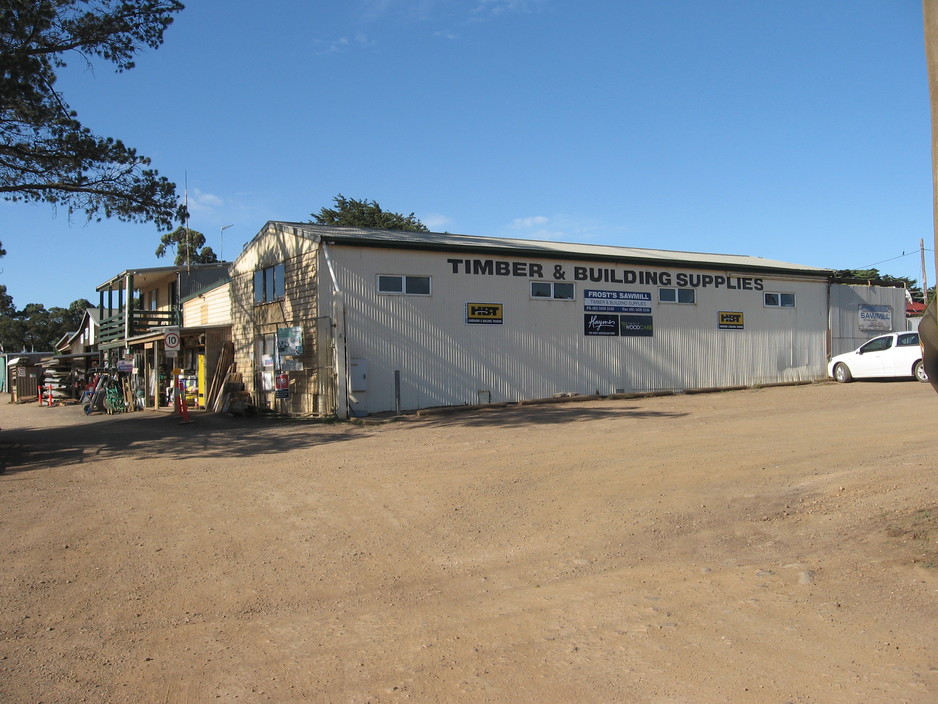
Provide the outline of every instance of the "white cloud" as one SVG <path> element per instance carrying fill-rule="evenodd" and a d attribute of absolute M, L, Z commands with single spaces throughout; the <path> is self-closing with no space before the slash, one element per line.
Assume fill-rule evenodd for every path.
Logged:
<path fill-rule="evenodd" d="M 565 238 L 565 232 L 555 226 L 551 227 L 546 227 L 552 220 L 545 216 L 529 216 L 514 219 L 510 226 L 513 233 L 517 236 L 523 237 L 524 239 L 535 240 L 559 241 Z"/>
<path fill-rule="evenodd" d="M 204 193 L 198 189 L 194 189 L 187 193 L 187 205 L 190 212 L 197 213 L 202 213 L 209 212 L 224 205 L 224 200 L 218 196 L 208 193 Z"/>
<path fill-rule="evenodd" d="M 460 38 L 447 24 L 462 26 L 488 21 L 503 16 L 537 12 L 550 0 L 475 0 L 471 3 L 461 0 L 357 0 L 348 19 L 354 26 L 366 26 L 374 33 L 382 32 L 384 25 L 411 25 L 431 21 L 445 26 L 431 33 L 433 37 L 452 40 Z M 313 39 L 314 50 L 317 55 L 327 55 L 362 48 L 373 48 L 378 43 L 359 32 L 331 39 Z"/>
<path fill-rule="evenodd" d="M 533 216 L 515 218 L 508 229 L 512 236 L 534 240 L 549 241 L 601 243 L 608 240 L 610 235 L 619 233 L 622 228 L 618 227 L 609 228 L 591 220 L 571 217 L 563 214 L 559 214 L 551 217 Z"/>
<path fill-rule="evenodd" d="M 474 17 L 478 19 L 498 16 L 510 13 L 529 13 L 537 10 L 546 0 L 478 0 L 478 2 L 471 12 Z"/>
<path fill-rule="evenodd" d="M 321 56 L 339 52 L 347 48 L 349 43 L 347 38 L 341 37 L 328 42 L 321 40 L 314 40 L 314 44 L 317 48 L 315 53 Z"/>
<path fill-rule="evenodd" d="M 530 228 L 545 224 L 549 222 L 549 218 L 542 216 L 531 216 L 533 217 L 517 218 L 512 222 L 512 227 L 516 229 L 521 229 Z"/>
<path fill-rule="evenodd" d="M 358 7 L 358 14 L 367 20 L 372 21 L 380 19 L 392 10 L 395 5 L 401 4 L 395 0 L 359 0 Z"/>
<path fill-rule="evenodd" d="M 441 214 L 434 213 L 430 213 L 420 218 L 420 219 L 427 228 L 432 231 L 440 231 L 451 222 L 451 218 Z"/>
<path fill-rule="evenodd" d="M 314 46 L 318 47 L 315 53 L 319 56 L 337 53 L 348 50 L 352 48 L 371 48 L 376 46 L 377 42 L 371 39 L 365 34 L 357 31 L 351 38 L 343 36 L 330 41 L 318 40 L 314 40 Z"/>
<path fill-rule="evenodd" d="M 377 45 L 376 41 L 371 39 L 365 34 L 361 32 L 358 32 L 354 35 L 353 40 L 355 45 L 360 48 L 369 48 L 373 47 Z"/>

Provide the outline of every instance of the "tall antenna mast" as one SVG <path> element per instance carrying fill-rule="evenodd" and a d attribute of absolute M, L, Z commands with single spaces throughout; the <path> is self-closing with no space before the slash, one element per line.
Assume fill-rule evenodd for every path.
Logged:
<path fill-rule="evenodd" d="M 191 250 L 189 224 L 188 199 L 188 192 L 187 171 L 185 172 L 184 191 L 184 200 L 186 216 L 185 225 L 185 257 L 187 274 L 190 273 L 191 261 Z"/>

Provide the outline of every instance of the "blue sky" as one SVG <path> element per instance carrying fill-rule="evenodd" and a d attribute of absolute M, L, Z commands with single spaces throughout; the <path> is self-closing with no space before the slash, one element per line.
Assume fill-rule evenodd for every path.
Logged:
<path fill-rule="evenodd" d="M 302 2 L 230 0 L 192 0 L 168 31 L 162 48 L 139 55 L 136 69 L 117 75 L 102 61 L 89 69 L 75 56 L 58 86 L 88 128 L 133 146 L 189 195 L 190 224 L 230 261 L 268 220 L 306 221 L 337 194 L 378 201 L 386 210 L 415 214 L 434 231 L 758 256 L 817 267 L 858 268 L 874 265 L 884 273 L 921 279 L 919 240 L 926 240 L 929 284 L 934 284 L 929 105 L 920 2 L 893 0 L 791 0 L 780 4 L 747 0 L 618 0 L 357 0 Z M 94 221 L 43 206 L 0 202 L 0 239 L 9 254 L 0 261 L 0 280 L 20 308 L 31 302 L 62 307 L 81 297 L 97 303 L 96 286 L 124 269 L 172 264 L 154 254 L 160 235 L 152 225 Z"/>

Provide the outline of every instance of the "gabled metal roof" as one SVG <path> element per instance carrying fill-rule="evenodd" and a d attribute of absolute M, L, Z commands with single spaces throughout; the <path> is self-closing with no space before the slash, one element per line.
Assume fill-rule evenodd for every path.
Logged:
<path fill-rule="evenodd" d="M 777 271 L 826 277 L 834 272 L 827 269 L 744 255 L 689 252 L 629 247 L 501 238 L 444 233 L 383 230 L 365 228 L 324 226 L 308 223 L 270 221 L 257 237 L 261 237 L 268 227 L 327 243 L 388 248 L 460 252 L 472 252 L 518 256 L 524 255 L 553 258 L 628 262 L 634 264 L 754 271 Z"/>
<path fill-rule="evenodd" d="M 194 272 L 204 270 L 223 269 L 227 270 L 230 263 L 225 261 L 215 263 L 157 267 L 131 269 L 125 270 L 99 285 L 95 290 L 99 292 L 123 286 L 124 282 L 128 276 L 134 277 L 135 288 L 145 287 L 153 282 L 175 273 Z"/>
<path fill-rule="evenodd" d="M 82 334 L 87 327 L 97 328 L 100 324 L 100 312 L 97 307 L 85 308 L 78 330 L 66 333 L 55 345 L 55 349 L 58 350 L 70 345 Z M 87 326 L 85 320 L 89 321 Z"/>

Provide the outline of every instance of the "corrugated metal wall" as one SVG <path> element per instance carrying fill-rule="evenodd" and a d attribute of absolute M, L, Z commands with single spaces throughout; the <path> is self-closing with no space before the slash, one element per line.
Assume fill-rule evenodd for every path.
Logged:
<path fill-rule="evenodd" d="M 759 276 L 763 290 L 796 294 L 796 308 L 766 308 L 762 289 L 696 288 L 696 305 L 659 303 L 657 285 L 577 282 L 575 301 L 531 299 L 529 276 L 521 275 L 475 275 L 457 270 L 452 254 L 335 246 L 330 247 L 346 304 L 347 359 L 367 361 L 366 411 L 371 413 L 395 409 L 395 371 L 400 372 L 401 409 L 545 398 L 564 393 L 586 394 L 725 387 L 822 378 L 825 374 L 827 327 L 827 282 L 822 279 Z M 602 337 L 586 335 L 583 292 L 586 288 L 651 293 L 652 337 Z M 376 291 L 377 274 L 432 276 L 431 296 L 379 295 Z M 502 324 L 467 325 L 466 303 L 501 303 L 505 316 Z M 550 277 L 560 265 L 569 282 L 574 268 L 583 262 L 534 261 Z M 743 313 L 744 329 L 718 329 L 720 311 Z M 681 269 L 655 268 L 676 276 Z M 504 257 L 503 261 L 520 262 L 518 258 Z M 709 272 L 727 278 L 728 272 Z M 621 269 L 621 263 L 605 266 Z"/>
<path fill-rule="evenodd" d="M 854 350 L 868 340 L 885 332 L 906 330 L 908 326 L 906 321 L 905 312 L 906 301 L 905 289 L 900 288 L 835 284 L 830 286 L 830 308 L 831 356 Z M 860 305 L 883 306 L 889 308 L 891 323 L 888 329 L 861 330 Z"/>

